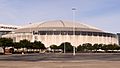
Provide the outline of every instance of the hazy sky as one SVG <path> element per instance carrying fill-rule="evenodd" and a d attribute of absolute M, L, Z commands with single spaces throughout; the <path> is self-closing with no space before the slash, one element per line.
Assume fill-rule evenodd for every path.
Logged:
<path fill-rule="evenodd" d="M 0 0 L 0 23 L 3 24 L 21 25 L 29 24 L 30 22 L 33 23 L 42 21 L 55 20 L 59 19 L 68 20 L 72 20 L 72 7 L 76 7 L 77 11 L 76 9 L 75 20 L 77 21 L 86 22 L 84 23 L 89 24 L 97 27 L 106 31 L 115 32 L 120 32 L 120 0 Z"/>

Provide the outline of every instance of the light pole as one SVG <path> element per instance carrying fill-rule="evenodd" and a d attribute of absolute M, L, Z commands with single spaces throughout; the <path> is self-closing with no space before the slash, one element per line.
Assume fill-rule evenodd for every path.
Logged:
<path fill-rule="evenodd" d="M 30 31 L 30 39 L 29 37 L 30 43 L 32 41 L 31 38 L 32 34 L 31 27 L 29 27 Z M 29 25 L 31 26 L 32 23 L 30 21 Z"/>
<path fill-rule="evenodd" d="M 64 55 L 66 52 L 65 45 L 65 41 L 64 44 Z"/>
<path fill-rule="evenodd" d="M 66 45 L 64 41 L 64 55 L 66 52 Z M 63 32 L 63 37 L 65 42 L 65 34 L 64 36 L 65 32 Z"/>
<path fill-rule="evenodd" d="M 76 8 L 72 8 L 73 20 L 73 33 L 74 39 L 75 37 L 75 14 Z M 75 55 L 75 44 L 73 47 L 73 55 Z M 73 42 L 75 43 L 75 39 L 74 40 Z"/>

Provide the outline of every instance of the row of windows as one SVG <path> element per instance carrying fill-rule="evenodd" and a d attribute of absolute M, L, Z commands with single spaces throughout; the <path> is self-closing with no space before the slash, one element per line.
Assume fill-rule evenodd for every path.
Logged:
<path fill-rule="evenodd" d="M 44 35 L 82 35 L 95 36 L 102 36 L 115 37 L 115 35 L 113 34 L 107 33 L 95 32 L 91 32 L 77 31 L 39 31 L 37 32 L 33 31 L 33 34 Z"/>
<path fill-rule="evenodd" d="M 1 26 L 0 28 L 9 29 L 16 29 L 18 28 L 12 27 L 7 27 Z"/>

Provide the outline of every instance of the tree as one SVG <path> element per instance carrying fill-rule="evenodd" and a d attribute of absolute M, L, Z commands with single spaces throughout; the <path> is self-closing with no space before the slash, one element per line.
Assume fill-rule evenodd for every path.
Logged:
<path fill-rule="evenodd" d="M 80 44 L 77 48 L 77 51 L 79 51 L 83 52 L 84 51 L 84 47 L 81 45 Z"/>
<path fill-rule="evenodd" d="M 53 45 L 50 46 L 50 48 L 51 48 L 54 53 L 56 49 L 59 49 L 58 46 L 53 44 Z"/>
<path fill-rule="evenodd" d="M 64 51 L 64 46 L 65 48 L 65 52 L 72 52 L 73 50 L 73 45 L 72 47 L 71 43 L 67 42 L 65 42 L 63 43 L 58 47 Z"/>
<path fill-rule="evenodd" d="M 105 44 L 104 43 L 101 49 L 105 51 L 106 52 L 108 52 L 109 48 L 108 49 L 109 46 Z"/>
<path fill-rule="evenodd" d="M 46 49 L 45 45 L 39 41 L 34 41 L 33 46 L 34 49 Z"/>
<path fill-rule="evenodd" d="M 86 43 L 87 47 L 87 51 L 88 50 L 92 51 L 93 49 L 93 47 L 91 43 Z"/>
<path fill-rule="evenodd" d="M 19 45 L 22 49 L 23 47 L 23 51 L 24 53 L 24 48 L 29 48 L 31 46 L 30 41 L 29 41 L 25 39 L 24 40 L 20 40 Z"/>
<path fill-rule="evenodd" d="M 4 55 L 5 53 L 5 48 L 8 47 L 13 46 L 13 39 L 9 38 L 0 38 L 0 45 L 3 49 L 4 51 Z"/>
<path fill-rule="evenodd" d="M 19 42 L 14 42 L 14 48 L 16 48 L 17 50 L 22 47 L 20 46 Z"/>
<path fill-rule="evenodd" d="M 94 43 L 93 48 L 95 51 L 96 53 L 99 48 L 100 50 L 99 44 L 95 44 Z"/>
<path fill-rule="evenodd" d="M 112 50 L 112 52 L 115 48 L 114 45 L 110 44 L 108 44 L 108 50 Z"/>
<path fill-rule="evenodd" d="M 82 46 L 84 49 L 84 51 L 92 51 L 93 49 L 93 48 L 92 44 L 88 43 L 83 44 Z"/>
<path fill-rule="evenodd" d="M 86 53 L 87 50 L 87 45 L 86 44 L 82 44 L 82 47 Z"/>
<path fill-rule="evenodd" d="M 34 41 L 33 46 L 32 44 L 33 49 L 39 49 L 39 52 L 42 52 L 40 51 L 46 49 L 46 48 L 43 43 L 42 43 L 39 41 Z"/>
<path fill-rule="evenodd" d="M 58 46 L 53 44 L 53 45 L 50 46 L 51 49 L 59 49 Z"/>
<path fill-rule="evenodd" d="M 116 44 L 114 44 L 114 48 L 115 50 L 119 50 L 120 48 L 120 46 Z"/>
<path fill-rule="evenodd" d="M 103 44 L 99 44 L 99 49 L 102 49 Z"/>
<path fill-rule="evenodd" d="M 108 44 L 108 48 L 110 51 L 111 49 L 113 53 L 115 51 L 113 50 L 118 50 L 119 48 L 119 46 L 115 44 Z"/>

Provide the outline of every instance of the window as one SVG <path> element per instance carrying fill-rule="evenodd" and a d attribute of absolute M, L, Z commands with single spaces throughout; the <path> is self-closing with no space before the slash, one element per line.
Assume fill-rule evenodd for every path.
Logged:
<path fill-rule="evenodd" d="M 60 31 L 54 31 L 54 35 L 59 35 L 60 33 Z"/>
<path fill-rule="evenodd" d="M 103 33 L 103 36 L 106 37 L 106 33 Z"/>
<path fill-rule="evenodd" d="M 89 36 L 92 36 L 92 32 L 87 32 L 88 37 Z"/>
<path fill-rule="evenodd" d="M 33 32 L 34 35 L 39 33 L 34 31 Z"/>
<path fill-rule="evenodd" d="M 80 35 L 80 31 L 75 31 L 75 35 Z"/>
<path fill-rule="evenodd" d="M 81 32 L 82 35 L 86 35 L 86 32 Z"/>
<path fill-rule="evenodd" d="M 52 35 L 54 33 L 51 31 L 47 31 L 47 33 L 46 31 L 47 35 Z"/>
<path fill-rule="evenodd" d="M 102 33 L 99 33 L 99 36 L 102 36 Z"/>
<path fill-rule="evenodd" d="M 68 31 L 68 35 L 73 35 L 73 31 Z"/>
<path fill-rule="evenodd" d="M 99 34 L 97 32 L 93 32 L 93 36 L 97 36 Z"/>
<path fill-rule="evenodd" d="M 40 31 L 37 33 L 40 33 L 40 35 L 46 35 L 46 31 Z"/>
<path fill-rule="evenodd" d="M 67 31 L 61 31 L 61 35 L 67 35 Z"/>

